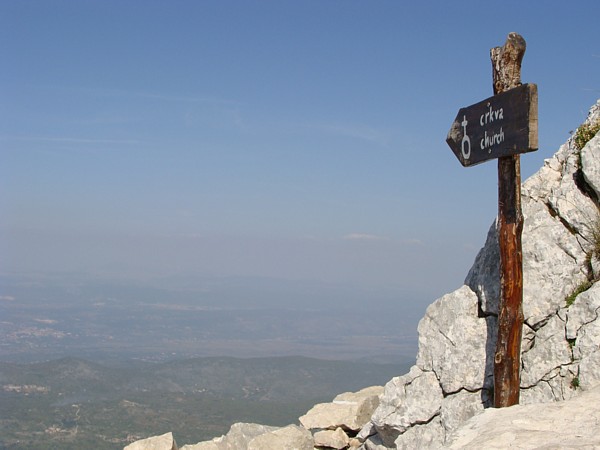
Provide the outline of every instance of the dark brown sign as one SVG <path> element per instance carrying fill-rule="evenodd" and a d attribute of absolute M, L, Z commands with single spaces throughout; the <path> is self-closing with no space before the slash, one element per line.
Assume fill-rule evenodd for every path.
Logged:
<path fill-rule="evenodd" d="M 534 151 L 538 149 L 538 105 L 537 86 L 533 84 L 525 84 L 496 95 L 473 105 L 460 109 L 450 129 L 446 141 L 463 166 L 469 166 L 481 163 L 491 159 Z"/>

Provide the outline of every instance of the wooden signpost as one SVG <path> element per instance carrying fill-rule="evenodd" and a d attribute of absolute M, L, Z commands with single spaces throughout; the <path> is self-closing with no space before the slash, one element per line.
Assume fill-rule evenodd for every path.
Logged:
<path fill-rule="evenodd" d="M 525 40 L 516 33 L 510 33 L 504 46 L 491 49 L 490 53 L 493 69 L 493 80 L 494 96 L 468 107 L 460 109 L 448 133 L 447 142 L 463 166 L 469 166 L 493 159 L 498 159 L 498 236 L 500 252 L 500 280 L 501 290 L 498 315 L 498 327 L 497 342 L 494 357 L 494 403 L 497 408 L 519 404 L 520 380 L 520 351 L 523 321 L 522 300 L 523 286 L 521 237 L 523 224 L 521 208 L 521 197 L 520 154 L 537 150 L 538 142 L 537 86 L 533 84 L 522 85 L 520 77 L 522 59 L 526 48 Z"/>
<path fill-rule="evenodd" d="M 446 141 L 463 166 L 475 165 L 489 160 L 537 150 L 537 86 L 533 84 L 525 84 L 489 98 L 471 106 L 460 109 L 453 123 Z"/>

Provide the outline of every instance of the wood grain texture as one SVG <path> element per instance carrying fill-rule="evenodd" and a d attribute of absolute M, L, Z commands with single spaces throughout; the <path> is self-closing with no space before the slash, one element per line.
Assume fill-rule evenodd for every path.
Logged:
<path fill-rule="evenodd" d="M 523 296 L 522 247 L 521 239 L 523 224 L 523 218 L 521 208 L 521 196 L 520 155 L 510 155 L 498 159 L 498 192 L 499 200 L 498 221 L 500 256 L 500 272 L 501 292 L 498 321 L 498 334 L 494 359 L 494 403 L 496 407 L 504 407 L 519 404 L 520 378 L 520 355 L 523 320 L 522 300 Z M 526 47 L 525 40 L 516 33 L 510 33 L 504 46 L 491 49 L 490 53 L 493 70 L 493 81 L 494 93 L 498 94 L 521 85 L 521 64 Z"/>

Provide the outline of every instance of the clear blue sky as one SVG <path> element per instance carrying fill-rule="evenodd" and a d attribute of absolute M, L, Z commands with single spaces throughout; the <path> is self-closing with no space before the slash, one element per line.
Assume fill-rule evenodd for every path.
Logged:
<path fill-rule="evenodd" d="M 110 1 L 0 1 L 0 272 L 74 271 L 106 276 L 257 276 L 389 288 L 436 296 L 460 285 L 497 212 L 496 162 L 463 169 L 444 141 L 457 110 L 492 95 L 489 48 L 503 44 L 509 31 L 520 32 L 528 43 L 522 71 L 522 81 L 539 84 L 539 151 L 522 157 L 523 177 L 531 175 L 565 141 L 600 95 L 600 2 L 594 1 L 320 1 Z"/>

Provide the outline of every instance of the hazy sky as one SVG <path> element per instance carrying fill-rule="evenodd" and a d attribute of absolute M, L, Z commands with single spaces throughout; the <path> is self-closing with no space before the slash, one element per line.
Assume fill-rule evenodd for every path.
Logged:
<path fill-rule="evenodd" d="M 537 83 L 539 91 L 539 151 L 522 157 L 523 177 L 531 175 L 568 137 L 600 95 L 600 1 L 464 1 L 207 1 L 52 1 L 0 1 L 0 272 L 71 271 L 130 277 L 173 275 L 214 276 L 254 276 L 390 287 L 436 295 L 460 286 L 498 209 L 496 162 L 463 169 L 444 141 L 458 109 L 492 95 L 489 48 L 503 44 L 509 31 L 518 31 L 528 42 L 522 73 L 523 82 Z"/>

